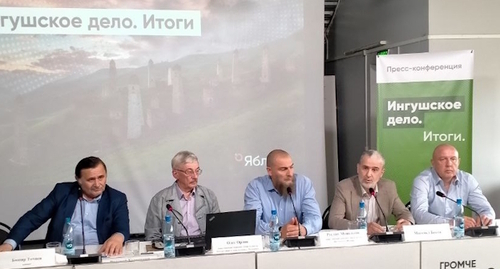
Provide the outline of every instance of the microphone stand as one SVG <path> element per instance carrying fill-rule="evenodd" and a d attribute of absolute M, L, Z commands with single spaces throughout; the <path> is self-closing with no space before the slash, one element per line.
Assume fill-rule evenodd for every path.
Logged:
<path fill-rule="evenodd" d="M 68 263 L 69 264 L 81 264 L 96 263 L 100 263 L 102 259 L 101 255 L 96 253 L 88 254 L 86 250 L 85 236 L 84 227 L 84 222 L 83 205 L 84 201 L 83 197 L 83 193 L 81 188 L 79 188 L 78 191 L 78 201 L 76 201 L 80 203 L 80 215 L 81 219 L 82 237 L 82 250 L 80 254 L 79 251 L 75 251 L 75 255 L 67 255 Z"/>
<path fill-rule="evenodd" d="M 393 242 L 399 242 L 403 241 L 402 234 L 403 236 L 403 232 L 394 232 L 390 231 L 387 223 L 387 219 L 378 201 L 377 196 L 373 188 L 369 188 L 369 193 L 370 191 L 371 196 L 373 196 L 380 211 L 381 212 L 384 219 L 386 231 L 385 233 L 379 233 L 370 235 L 370 240 L 371 240 L 377 243 L 386 242 L 384 243 Z"/>
<path fill-rule="evenodd" d="M 86 254 L 86 246 L 85 239 L 84 224 L 83 203 L 83 199 L 81 195 L 79 199 L 80 206 L 81 220 L 82 238 L 82 243 L 83 247 L 82 254 Z"/>
<path fill-rule="evenodd" d="M 170 204 L 167 204 L 166 207 L 169 212 L 171 212 L 174 217 L 183 228 L 185 230 L 187 239 L 188 239 L 188 243 L 187 245 L 183 244 L 182 245 L 180 244 L 175 246 L 176 252 L 176 256 L 185 256 L 200 255 L 204 255 L 205 253 L 205 249 L 206 243 L 192 242 L 191 241 L 189 233 L 187 228 L 180 219 L 177 215 L 177 214 L 182 215 L 181 213 L 174 209 L 173 208 Z"/>
<path fill-rule="evenodd" d="M 299 232 L 299 236 L 297 237 L 289 237 L 285 239 L 284 244 L 288 247 L 298 247 L 300 250 L 300 247 L 306 247 L 315 246 L 315 237 L 313 236 L 309 236 L 301 235 L 300 226 L 300 219 L 293 201 L 292 195 L 292 191 L 291 187 L 288 187 L 287 190 L 289 197 L 291 201 L 294 212 L 295 215 L 297 219 Z"/>
<path fill-rule="evenodd" d="M 497 236 L 497 231 L 498 225 L 488 226 L 483 225 L 483 223 L 480 214 L 475 210 L 468 206 L 464 205 L 461 205 L 464 207 L 470 210 L 476 214 L 479 218 L 480 223 L 481 227 L 472 227 L 465 229 L 465 235 L 472 237 L 494 236 Z M 457 204 L 457 201 L 448 197 L 444 193 L 440 191 L 436 191 L 436 195 L 443 198 L 447 199 Z"/>

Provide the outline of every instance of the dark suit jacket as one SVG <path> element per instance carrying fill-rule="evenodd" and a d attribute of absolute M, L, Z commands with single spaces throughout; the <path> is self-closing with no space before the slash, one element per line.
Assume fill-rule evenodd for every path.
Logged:
<path fill-rule="evenodd" d="M 75 209 L 79 195 L 79 186 L 77 182 L 70 182 L 58 183 L 46 198 L 45 198 L 32 209 L 26 213 L 19 219 L 10 232 L 8 238 L 14 240 L 18 245 L 31 233 L 42 225 L 51 218 L 47 231 L 45 241 L 50 242 L 55 241 L 62 242 L 64 224 L 67 217 L 71 218 Z M 129 215 L 126 195 L 106 185 L 106 187 L 99 202 L 96 225 L 97 232 L 99 243 L 102 244 L 112 235 L 117 232 L 122 233 L 127 241 L 130 235 L 129 226 Z"/>
<path fill-rule="evenodd" d="M 349 220 L 356 220 L 359 210 L 359 204 L 362 198 L 362 189 L 358 176 L 354 176 L 343 180 L 338 183 L 336 189 L 330 210 L 329 219 L 329 227 L 332 229 L 347 229 L 347 224 Z M 395 220 L 404 219 L 414 223 L 412 215 L 402 202 L 398 196 L 396 186 L 394 182 L 390 180 L 382 178 L 377 184 L 378 186 L 378 191 L 377 198 L 386 217 L 389 217 L 392 213 L 397 219 Z M 381 220 L 377 223 L 385 227 L 386 223 L 383 219 L 382 215 L 378 213 Z M 377 206 L 377 211 L 381 211 L 380 210 Z"/>

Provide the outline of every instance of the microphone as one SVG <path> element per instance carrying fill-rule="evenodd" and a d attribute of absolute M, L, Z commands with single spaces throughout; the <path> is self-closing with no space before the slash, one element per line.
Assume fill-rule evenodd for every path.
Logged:
<path fill-rule="evenodd" d="M 298 247 L 299 250 L 302 246 L 303 247 L 315 246 L 315 237 L 313 236 L 308 236 L 306 235 L 302 236 L 301 234 L 299 217 L 292 198 L 292 191 L 291 187 L 287 187 L 287 192 L 290 198 L 293 207 L 294 213 L 296 217 L 299 224 L 298 226 L 299 228 L 298 237 L 296 238 L 293 237 L 285 239 L 284 244 L 288 247 Z M 302 215 L 303 217 L 303 212 Z"/>
<path fill-rule="evenodd" d="M 440 191 L 436 191 L 436 195 L 443 198 L 447 199 L 455 203 L 457 203 L 457 201 L 448 197 L 443 193 Z M 479 213 L 470 207 L 462 204 L 462 206 L 470 210 L 475 213 L 479 217 L 480 225 L 483 226 L 483 223 Z"/>
<path fill-rule="evenodd" d="M 80 204 L 81 222 L 82 236 L 82 245 L 83 249 L 82 250 L 82 254 L 86 254 L 86 246 L 85 239 L 84 226 L 84 222 L 83 205 L 83 193 L 81 188 L 79 188 L 79 199 L 78 197 Z"/>
<path fill-rule="evenodd" d="M 481 227 L 471 227 L 467 229 L 465 229 L 465 234 L 472 237 L 489 236 L 497 236 L 497 234 L 496 230 L 498 227 L 497 225 L 491 226 L 483 226 L 483 223 L 479 213 L 470 207 L 465 205 L 462 205 L 466 208 L 477 214 L 479 216 L 479 220 L 481 225 Z M 454 204 L 458 202 L 448 197 L 443 193 L 440 191 L 436 191 L 436 195 L 454 202 Z"/>
<path fill-rule="evenodd" d="M 82 234 L 82 250 L 75 250 L 75 255 L 67 255 L 68 264 L 79 264 L 96 263 L 100 263 L 102 258 L 101 254 L 95 254 L 93 253 L 87 254 L 86 247 L 85 239 L 84 224 L 83 204 L 86 200 L 83 197 L 83 191 L 80 185 L 78 188 L 78 200 L 76 201 L 80 203 L 80 211 Z"/>
<path fill-rule="evenodd" d="M 187 229 L 185 225 L 181 222 L 179 217 L 176 214 L 176 213 L 180 215 L 181 215 L 177 210 L 173 209 L 173 207 L 169 204 L 166 205 L 167 210 L 171 212 L 172 214 L 181 225 L 184 229 L 186 233 L 186 236 L 188 240 L 188 244 L 191 244 L 191 242 L 189 234 Z"/>
<path fill-rule="evenodd" d="M 384 233 L 376 234 L 372 234 L 369 239 L 377 243 L 384 242 L 388 243 L 391 242 L 399 242 L 403 240 L 402 237 L 403 232 L 390 232 L 387 223 L 387 219 L 379 203 L 376 194 L 375 196 L 375 191 L 373 188 L 369 188 L 369 190 L 370 194 L 374 197 L 377 205 L 379 209 L 382 213 L 385 223 L 386 232 Z"/>
<path fill-rule="evenodd" d="M 369 188 L 369 190 L 370 194 L 374 197 L 377 205 L 380 210 L 380 212 L 381 212 L 384 219 L 385 223 L 386 232 L 389 232 L 389 229 L 387 223 L 387 219 L 379 203 L 376 194 L 375 196 L 375 192 L 374 188 Z"/>
<path fill-rule="evenodd" d="M 301 236 L 300 223 L 298 215 L 291 195 L 292 194 L 292 190 L 291 187 L 287 187 L 287 192 L 290 198 L 294 211 L 296 217 L 298 222 L 299 222 L 299 236 Z"/>

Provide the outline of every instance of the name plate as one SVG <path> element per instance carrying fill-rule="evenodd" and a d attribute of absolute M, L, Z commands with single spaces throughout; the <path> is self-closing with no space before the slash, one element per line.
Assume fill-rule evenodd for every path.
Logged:
<path fill-rule="evenodd" d="M 142 261 L 160 259 L 164 258 L 164 252 L 162 251 L 153 251 L 155 252 L 150 252 L 141 254 L 136 256 L 128 256 L 124 255 L 120 256 L 102 257 L 102 263 L 114 263 L 123 262 L 138 261 Z"/>
<path fill-rule="evenodd" d="M 215 254 L 236 253 L 247 252 L 252 252 L 263 251 L 263 241 L 261 235 L 253 235 L 249 236 L 244 236 L 226 237 L 212 238 L 212 252 Z"/>
<path fill-rule="evenodd" d="M 321 247 L 334 247 L 351 246 L 368 244 L 368 240 L 367 233 L 366 229 L 357 229 L 353 230 L 321 230 L 318 235 L 319 235 L 319 243 Z"/>
<path fill-rule="evenodd" d="M 448 223 L 442 224 L 436 224 L 414 225 L 407 225 L 403 226 L 405 242 L 423 241 L 438 240 L 448 239 L 452 239 L 450 227 Z"/>
<path fill-rule="evenodd" d="M 24 250 L 16 251 L 0 252 L 0 269 L 9 268 L 22 268 L 45 267 L 58 265 L 56 263 L 56 256 L 54 248 L 47 248 L 49 249 L 44 249 Z"/>

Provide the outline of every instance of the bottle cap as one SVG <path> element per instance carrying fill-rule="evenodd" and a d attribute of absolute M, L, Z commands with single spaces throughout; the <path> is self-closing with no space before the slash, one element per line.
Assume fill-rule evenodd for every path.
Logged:
<path fill-rule="evenodd" d="M 360 201 L 359 206 L 360 208 L 364 208 L 364 204 L 365 206 L 364 201 Z"/>
<path fill-rule="evenodd" d="M 271 214 L 273 215 L 277 215 L 277 210 L 273 209 L 272 211 L 271 209 Z"/>
<path fill-rule="evenodd" d="M 457 199 L 457 204 L 462 204 L 462 199 L 460 198 Z"/>

